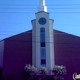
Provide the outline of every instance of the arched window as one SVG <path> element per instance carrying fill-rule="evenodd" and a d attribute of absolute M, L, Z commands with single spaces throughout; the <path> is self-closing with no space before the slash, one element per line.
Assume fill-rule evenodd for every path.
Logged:
<path fill-rule="evenodd" d="M 45 28 L 40 28 L 40 45 L 41 43 L 40 47 L 41 57 L 41 65 L 44 66 L 46 65 L 46 53 L 45 40 Z"/>
<path fill-rule="evenodd" d="M 40 32 L 45 32 L 45 28 L 40 28 Z"/>

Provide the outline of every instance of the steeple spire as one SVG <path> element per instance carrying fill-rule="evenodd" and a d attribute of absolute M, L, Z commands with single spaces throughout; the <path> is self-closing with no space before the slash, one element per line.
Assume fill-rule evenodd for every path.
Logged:
<path fill-rule="evenodd" d="M 38 11 L 42 11 L 47 12 L 47 7 L 45 5 L 45 0 L 40 0 L 39 4 Z"/>

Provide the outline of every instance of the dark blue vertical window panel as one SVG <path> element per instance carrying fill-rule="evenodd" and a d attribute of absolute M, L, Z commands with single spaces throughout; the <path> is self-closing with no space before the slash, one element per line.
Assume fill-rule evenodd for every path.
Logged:
<path fill-rule="evenodd" d="M 40 40 L 41 42 L 45 42 L 45 35 L 46 34 L 42 33 L 40 35 Z"/>
<path fill-rule="evenodd" d="M 45 47 L 45 42 L 41 42 L 41 47 Z"/>
<path fill-rule="evenodd" d="M 41 65 L 46 65 L 46 54 L 45 41 L 45 28 L 40 28 L 40 40 L 41 44 L 40 42 L 41 46 L 40 44 L 41 48 Z"/>
<path fill-rule="evenodd" d="M 45 42 L 45 28 L 41 28 L 40 31 L 40 42 Z"/>
<path fill-rule="evenodd" d="M 46 59 L 46 51 L 45 47 L 41 47 L 41 59 Z"/>
<path fill-rule="evenodd" d="M 41 59 L 41 64 L 46 64 L 46 60 L 45 59 Z"/>

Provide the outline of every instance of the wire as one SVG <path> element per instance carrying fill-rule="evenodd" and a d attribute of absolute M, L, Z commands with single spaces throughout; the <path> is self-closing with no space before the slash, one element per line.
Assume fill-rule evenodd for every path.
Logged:
<path fill-rule="evenodd" d="M 27 4 L 0 4 L 0 6 L 6 6 L 4 5 L 9 6 L 39 6 L 37 5 L 29 4 L 31 5 Z M 79 6 L 80 4 L 45 4 L 48 6 Z"/>
<path fill-rule="evenodd" d="M 36 8 L 0 8 L 1 9 L 38 9 Z M 80 7 L 78 8 L 47 8 L 50 9 L 80 9 Z"/>
<path fill-rule="evenodd" d="M 23 35 L 24 33 L 31 33 L 32 34 L 32 31 L 30 32 L 29 31 L 25 31 L 25 32 L 18 32 L 18 33 L 22 33 Z M 9 32 L 9 33 L 16 33 L 12 31 L 0 31 L 0 32 Z M 62 32 L 62 33 L 54 33 L 54 30 L 53 33 L 50 33 L 50 34 L 53 34 L 54 33 L 54 34 L 62 34 L 67 32 Z M 34 33 L 36 33 L 35 31 Z M 61 32 L 61 31 L 60 32 Z M 16 32 L 17 33 L 17 32 Z"/>
<path fill-rule="evenodd" d="M 11 34 L 0 34 L 1 35 L 12 35 L 11 37 L 16 36 L 21 34 L 19 34 L 13 35 Z M 46 38 L 50 38 L 49 37 L 50 36 L 45 36 Z M 41 37 L 39 36 L 32 36 L 35 37 Z M 54 37 L 50 37 L 51 38 L 52 38 Z"/>
<path fill-rule="evenodd" d="M 14 13 L 23 14 L 32 14 L 36 12 L 0 12 L 1 13 L 5 13 L 3 14 L 8 13 L 12 13 L 10 14 Z M 80 12 L 51 12 L 49 13 L 58 14 L 67 14 L 65 13 L 70 14 L 71 14 L 74 13 L 72 14 L 79 13 L 80 13 Z"/>
<path fill-rule="evenodd" d="M 3 34 L 1 33 L 0 35 L 12 35 L 13 36 L 21 34 L 23 34 L 27 33 L 25 34 L 30 33 L 32 34 L 33 33 L 28 31 L 30 30 L 22 32 L 19 32 L 15 31 L 17 32 L 9 31 L 0 31 L 1 32 L 5 32 L 12 33 L 16 33 L 14 34 Z M 52 34 L 59 34 L 57 35 L 61 34 L 59 35 L 65 35 L 69 34 L 69 33 L 58 31 L 62 33 L 55 33 L 54 31 L 56 30 L 53 30 L 53 33 L 49 33 Z M 75 36 L 76 35 L 70 34 L 71 35 Z M 37 36 L 35 37 L 39 37 L 41 36 Z M 34 33 L 36 33 L 35 31 Z M 76 32 L 76 34 L 77 34 L 77 33 Z M 77 37 L 78 37 L 78 36 L 77 35 Z"/>
<path fill-rule="evenodd" d="M 63 43 L 54 42 L 56 41 L 52 42 L 46 42 L 45 40 L 45 43 L 49 43 L 60 44 L 64 44 L 69 45 L 70 44 L 74 45 L 74 44 L 79 45 L 80 45 L 80 43 L 73 42 L 71 43 L 69 42 L 65 43 L 61 42 Z M 12 41 L 16 42 L 14 41 L 19 42 L 27 42 L 30 43 L 28 42 L 32 43 L 32 42 L 36 43 L 40 43 L 40 41 L 32 41 L 20 40 L 7 40 L 8 38 L 2 40 L 11 41 Z M 75 47 L 76 47 L 77 46 L 75 46 Z"/>

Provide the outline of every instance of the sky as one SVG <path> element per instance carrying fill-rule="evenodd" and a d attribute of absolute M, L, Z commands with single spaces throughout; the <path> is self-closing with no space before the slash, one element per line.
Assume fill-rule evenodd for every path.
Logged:
<path fill-rule="evenodd" d="M 31 19 L 32 20 L 36 18 L 35 13 L 39 11 L 38 10 L 39 0 L 33 0 L 35 1 L 31 0 L 0 0 L 0 40 L 1 40 L 8 37 L 24 32 L 32 29 Z M 46 5 L 48 9 L 49 14 L 50 13 L 49 17 L 50 15 L 50 18 L 54 20 L 53 29 L 57 30 L 71 34 L 78 36 L 80 36 L 80 0 L 44 0 L 46 1 Z"/>

